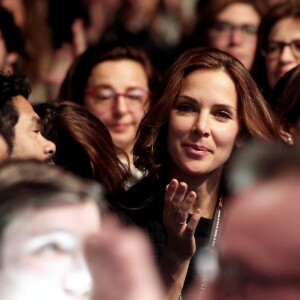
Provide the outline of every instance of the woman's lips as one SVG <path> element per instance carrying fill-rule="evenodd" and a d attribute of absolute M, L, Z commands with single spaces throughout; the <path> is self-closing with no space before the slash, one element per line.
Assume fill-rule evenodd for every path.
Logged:
<path fill-rule="evenodd" d="M 116 123 L 112 124 L 108 127 L 115 131 L 120 132 L 126 131 L 130 126 L 130 124 L 126 123 Z"/>
<path fill-rule="evenodd" d="M 211 153 L 212 151 L 206 147 L 204 146 L 197 145 L 191 144 L 184 144 L 183 147 L 187 153 L 199 156 L 207 155 Z"/>

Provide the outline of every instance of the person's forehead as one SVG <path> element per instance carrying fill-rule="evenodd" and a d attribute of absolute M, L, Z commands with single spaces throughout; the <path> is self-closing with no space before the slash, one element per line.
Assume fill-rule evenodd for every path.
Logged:
<path fill-rule="evenodd" d="M 221 20 L 225 19 L 229 21 L 245 23 L 250 23 L 250 24 L 254 23 L 256 24 L 260 21 L 260 17 L 259 14 L 251 4 L 239 2 L 235 2 L 230 4 L 225 7 L 217 14 L 216 18 Z"/>
<path fill-rule="evenodd" d="M 20 116 L 20 117 L 24 116 L 28 117 L 31 122 L 35 123 L 39 123 L 40 121 L 40 119 L 33 109 L 32 105 L 30 104 L 28 100 L 26 100 L 23 96 L 19 95 L 12 98 L 13 104 L 15 108 L 18 112 Z"/>
<path fill-rule="evenodd" d="M 99 229 L 100 223 L 100 217 L 99 210 L 96 204 L 91 198 L 83 202 L 75 202 L 69 203 L 63 202 L 59 202 L 59 195 L 57 203 L 46 204 L 45 202 L 43 206 L 37 206 L 29 205 L 16 211 L 12 216 L 10 221 L 6 229 L 7 234 L 17 233 L 17 235 L 21 235 L 25 233 L 34 234 L 45 233 L 49 230 L 66 230 L 72 232 L 76 231 L 79 235 L 83 235 L 87 232 Z"/>
<path fill-rule="evenodd" d="M 12 102 L 15 108 L 20 112 L 34 112 L 34 111 L 32 106 L 26 98 L 21 95 L 17 95 L 17 96 L 12 97 Z"/>
<path fill-rule="evenodd" d="M 270 39 L 277 38 L 289 41 L 289 39 L 299 38 L 300 31 L 299 27 L 300 23 L 300 18 L 296 18 L 292 16 L 288 16 L 278 20 L 272 27 L 270 31 L 269 36 Z"/>
<path fill-rule="evenodd" d="M 257 214 L 257 211 L 262 211 L 263 213 L 272 212 L 277 216 L 278 213 L 287 214 L 291 213 L 296 209 L 300 209 L 300 201 L 297 201 L 300 190 L 299 180 L 300 180 L 300 171 L 290 169 L 289 171 L 282 172 L 282 174 L 273 179 L 263 181 L 255 184 L 250 188 L 244 192 L 235 196 L 235 199 L 231 200 L 230 210 L 230 214 L 250 216 L 252 214 Z M 243 211 L 247 208 L 247 212 Z M 286 209 L 282 210 L 283 206 Z"/>

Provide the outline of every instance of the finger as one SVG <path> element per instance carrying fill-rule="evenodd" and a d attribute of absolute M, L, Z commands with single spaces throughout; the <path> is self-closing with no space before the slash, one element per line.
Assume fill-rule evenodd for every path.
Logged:
<path fill-rule="evenodd" d="M 180 182 L 178 185 L 177 190 L 176 190 L 172 200 L 172 204 L 176 209 L 176 210 L 178 209 L 178 205 L 182 202 L 185 196 L 187 189 L 187 184 L 184 182 Z"/>
<path fill-rule="evenodd" d="M 176 179 L 172 179 L 168 185 L 166 187 L 165 200 L 168 202 L 170 202 L 173 198 L 178 187 L 178 181 Z"/>
<path fill-rule="evenodd" d="M 73 36 L 73 43 L 76 56 L 77 55 L 79 55 L 85 51 L 87 47 L 86 35 L 83 22 L 80 18 L 77 18 L 73 23 L 71 28 Z"/>
<path fill-rule="evenodd" d="M 201 219 L 202 213 L 200 209 L 196 209 L 190 219 L 188 223 L 187 224 L 185 231 L 185 235 L 188 237 L 193 237 L 195 233 L 195 231 L 200 219 Z"/>
<path fill-rule="evenodd" d="M 166 189 L 164 201 L 164 212 L 163 212 L 165 217 L 169 216 L 171 212 L 171 203 L 176 191 L 178 187 L 178 182 L 176 179 L 172 179 L 168 185 L 167 184 Z"/>
<path fill-rule="evenodd" d="M 177 212 L 176 222 L 181 225 L 185 224 L 188 218 L 188 216 L 192 209 L 192 207 L 196 198 L 196 193 L 192 191 L 188 193 L 188 194 L 184 199 L 179 207 L 178 214 Z"/>

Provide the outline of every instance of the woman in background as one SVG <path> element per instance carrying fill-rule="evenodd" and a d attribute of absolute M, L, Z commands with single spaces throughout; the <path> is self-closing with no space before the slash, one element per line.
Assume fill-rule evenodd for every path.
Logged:
<path fill-rule="evenodd" d="M 199 46 L 206 46 L 216 48 L 225 51 L 241 61 L 248 70 L 252 70 L 257 44 L 257 32 L 262 17 L 266 11 L 267 7 L 264 1 L 238 0 L 213 0 L 206 4 L 204 10 L 200 11 L 198 17 L 199 21 L 195 31 L 194 39 L 194 43 Z"/>
<path fill-rule="evenodd" d="M 71 67 L 64 81 L 60 95 L 60 99 L 70 100 L 82 105 L 99 119 L 107 127 L 115 145 L 124 151 L 129 158 L 129 164 L 132 176 L 128 181 L 129 186 L 131 181 L 141 177 L 140 172 L 132 166 L 133 158 L 131 153 L 135 139 L 136 132 L 142 117 L 147 109 L 149 96 L 157 81 L 157 77 L 149 60 L 146 54 L 142 49 L 132 46 L 114 43 L 107 43 L 89 49 L 80 56 Z M 124 157 L 119 157 L 125 162 Z"/>
<path fill-rule="evenodd" d="M 300 144 L 300 91 L 299 87 L 300 79 L 300 66 L 296 66 L 284 75 L 278 82 L 272 91 L 272 100 L 271 104 L 274 111 L 279 121 L 280 135 L 285 144 L 290 145 L 296 145 Z"/>
<path fill-rule="evenodd" d="M 291 69 L 300 63 L 300 4 L 296 2 L 292 2 L 288 1 L 277 4 L 271 7 L 269 11 L 264 16 L 261 23 L 258 34 L 258 44 L 257 55 L 255 65 L 254 77 L 264 93 L 266 100 L 269 100 L 271 90 L 282 76 Z"/>

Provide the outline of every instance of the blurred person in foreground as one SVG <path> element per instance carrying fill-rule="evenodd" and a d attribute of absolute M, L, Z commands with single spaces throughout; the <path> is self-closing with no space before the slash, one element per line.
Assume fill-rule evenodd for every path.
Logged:
<path fill-rule="evenodd" d="M 33 299 L 88 299 L 91 292 L 92 282 L 84 256 L 83 248 L 85 239 L 89 236 L 98 232 L 100 227 L 100 211 L 104 206 L 101 196 L 101 188 L 96 184 L 84 182 L 57 168 L 37 161 L 16 160 L 3 162 L 0 168 L 0 228 L 1 242 L 0 291 L 2 300 Z"/>
<path fill-rule="evenodd" d="M 223 225 L 222 235 L 218 244 L 217 253 L 206 253 L 198 262 L 200 274 L 204 272 L 214 278 L 208 285 L 206 292 L 202 294 L 199 288 L 199 282 L 204 279 L 202 275 L 190 291 L 188 300 L 201 299 L 209 300 L 214 299 L 254 299 L 275 300 L 279 299 L 292 300 L 300 298 L 300 275 L 299 262 L 300 238 L 296 231 L 300 224 L 299 214 L 300 210 L 299 196 L 300 192 L 299 182 L 300 178 L 300 153 L 297 147 L 284 149 L 280 148 L 252 145 L 239 155 L 236 159 L 236 163 L 232 170 L 231 177 L 231 191 L 233 196 L 228 203 L 226 219 Z M 203 265 L 210 258 L 210 264 Z"/>
<path fill-rule="evenodd" d="M 78 300 L 147 299 L 151 300 L 162 299 L 161 287 L 154 264 L 149 243 L 143 234 L 135 229 L 121 227 L 115 218 L 106 215 L 106 205 L 100 185 L 95 182 L 82 180 L 55 166 L 51 166 L 35 160 L 13 160 L 2 163 L 0 167 L 0 240 L 1 258 L 0 273 L 0 292 L 2 300 L 22 300 L 26 299 L 37 300 Z M 150 287 L 151 291 L 147 296 Z"/>

